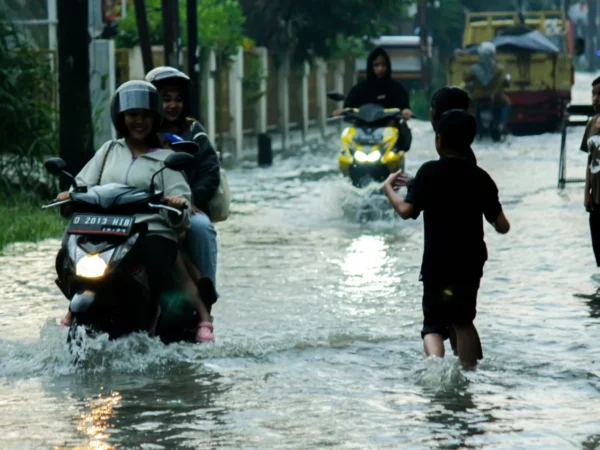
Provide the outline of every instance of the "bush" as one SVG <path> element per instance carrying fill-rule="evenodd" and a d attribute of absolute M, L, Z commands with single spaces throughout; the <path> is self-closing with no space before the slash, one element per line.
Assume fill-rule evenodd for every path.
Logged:
<path fill-rule="evenodd" d="M 42 164 L 44 158 L 56 154 L 58 133 L 56 103 L 57 85 L 48 54 L 35 49 L 24 31 L 10 22 L 0 12 L 0 195 L 11 195 L 17 190 L 32 192 L 47 192 L 53 183 L 43 179 L 44 175 Z"/>
<path fill-rule="evenodd" d="M 63 233 L 67 223 L 59 214 L 57 210 L 41 210 L 40 206 L 41 202 L 33 196 L 24 194 L 16 194 L 10 199 L 4 199 L 0 200 L 0 208 L 3 212 L 0 216 L 0 253 L 2 253 L 7 244 L 18 242 L 36 242 L 50 238 L 59 238 Z"/>

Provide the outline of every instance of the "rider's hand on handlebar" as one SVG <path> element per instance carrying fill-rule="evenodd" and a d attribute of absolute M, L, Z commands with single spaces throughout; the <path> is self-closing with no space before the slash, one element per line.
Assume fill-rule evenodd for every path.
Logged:
<path fill-rule="evenodd" d="M 66 200 L 70 198 L 71 194 L 70 192 L 62 192 L 58 194 L 56 198 L 57 201 L 61 201 Z"/>
<path fill-rule="evenodd" d="M 187 208 L 187 204 L 186 200 L 180 197 L 174 196 L 168 196 L 164 198 L 164 202 L 169 206 L 173 207 L 174 208 L 183 209 Z"/>
<path fill-rule="evenodd" d="M 343 110 L 342 109 L 338 109 L 334 111 L 333 110 L 332 116 L 341 116 L 343 112 Z"/>

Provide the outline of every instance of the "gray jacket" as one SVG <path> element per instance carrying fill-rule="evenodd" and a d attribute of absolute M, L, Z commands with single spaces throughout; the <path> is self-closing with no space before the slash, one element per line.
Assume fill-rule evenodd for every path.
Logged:
<path fill-rule="evenodd" d="M 134 159 L 124 139 L 120 139 L 113 147 L 106 161 L 99 185 L 117 183 L 148 190 L 150 186 L 150 182 L 153 174 L 163 167 L 163 161 L 174 151 L 162 149 L 157 149 Z M 178 217 L 163 210 L 154 214 L 139 214 L 135 216 L 136 223 L 148 223 L 148 235 L 159 235 L 174 240 L 178 240 L 175 232 L 190 228 L 191 190 L 182 172 L 166 169 L 154 179 L 157 190 L 163 191 L 165 196 L 177 196 L 185 199 L 189 207 L 183 211 L 183 216 Z M 89 188 L 98 184 L 98 180 L 104 159 L 112 141 L 107 141 L 76 177 L 77 183 Z"/>

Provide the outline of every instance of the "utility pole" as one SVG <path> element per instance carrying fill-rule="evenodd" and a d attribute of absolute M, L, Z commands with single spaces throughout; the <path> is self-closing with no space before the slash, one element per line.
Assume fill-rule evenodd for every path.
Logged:
<path fill-rule="evenodd" d="M 147 18 L 144 0 L 134 0 L 136 20 L 141 51 L 143 60 L 144 72 L 147 73 L 153 69 L 153 63 Z"/>
<path fill-rule="evenodd" d="M 190 111 L 192 116 L 200 121 L 200 104 L 201 100 L 199 52 L 198 41 L 198 28 L 197 5 L 197 0 L 187 0 L 187 32 L 188 40 L 187 44 L 188 50 L 187 56 L 188 62 L 188 74 L 191 80 L 190 93 Z"/>
<path fill-rule="evenodd" d="M 431 78 L 430 67 L 429 50 L 428 27 L 428 16 L 427 12 L 428 6 L 428 0 L 425 0 L 418 5 L 418 13 L 420 24 L 420 38 L 421 56 L 424 86 L 428 96 L 431 94 Z"/>
<path fill-rule="evenodd" d="M 177 48 L 178 24 L 178 17 L 179 13 L 178 8 L 178 0 L 162 0 L 161 4 L 162 6 L 163 31 L 164 47 L 164 63 L 165 65 L 177 68 L 179 63 L 178 59 Z"/>
<path fill-rule="evenodd" d="M 60 0 L 57 4 L 57 13 L 58 25 L 57 29 L 59 84 L 59 142 L 60 156 L 66 161 L 70 173 L 77 174 L 94 155 L 92 113 L 90 94 L 90 63 L 89 54 L 90 36 L 88 28 L 88 1 L 76 0 Z M 63 189 L 69 186 L 69 180 L 61 177 L 61 185 Z"/>
<path fill-rule="evenodd" d="M 595 71 L 598 65 L 597 62 L 598 58 L 597 51 L 598 51 L 597 26 L 598 0 L 587 0 L 588 10 L 588 22 L 587 45 L 588 69 L 591 71 Z"/>

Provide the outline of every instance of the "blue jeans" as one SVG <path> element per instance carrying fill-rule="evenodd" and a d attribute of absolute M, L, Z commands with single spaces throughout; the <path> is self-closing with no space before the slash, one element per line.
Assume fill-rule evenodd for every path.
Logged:
<path fill-rule="evenodd" d="M 196 213 L 191 216 L 191 227 L 188 229 L 184 245 L 185 250 L 192 261 L 198 269 L 203 275 L 211 280 L 216 289 L 217 251 L 217 233 L 209 217 L 203 213 Z"/>

